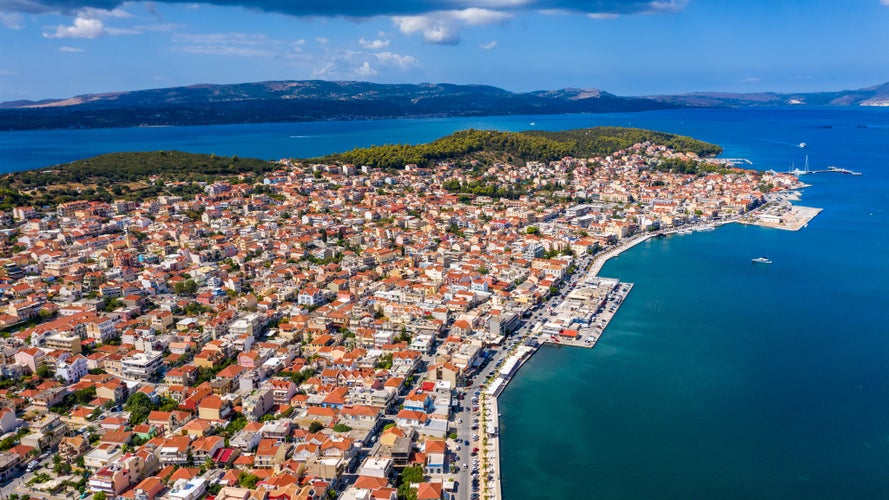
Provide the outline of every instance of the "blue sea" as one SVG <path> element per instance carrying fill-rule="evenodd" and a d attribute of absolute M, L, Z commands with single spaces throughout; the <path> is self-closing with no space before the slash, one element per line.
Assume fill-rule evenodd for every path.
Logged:
<path fill-rule="evenodd" d="M 711 232 L 649 240 L 608 263 L 600 274 L 635 283 L 635 287 L 594 349 L 546 347 L 523 367 L 501 398 L 503 496 L 508 500 L 566 498 L 889 498 L 889 189 L 889 110 L 873 108 L 755 108 L 751 109 L 678 110 L 638 113 L 309 123 L 0 133 L 0 171 L 37 168 L 111 151 L 142 150 L 178 150 L 265 158 L 306 157 L 373 144 L 425 142 L 453 131 L 472 127 L 508 130 L 563 129 L 602 125 L 636 126 L 689 135 L 723 145 L 726 157 L 748 157 L 755 168 L 782 170 L 808 162 L 813 170 L 833 165 L 863 172 L 861 177 L 832 174 L 808 175 L 800 204 L 825 210 L 798 233 L 732 224 Z M 751 257 L 771 257 L 772 265 L 752 265 Z"/>

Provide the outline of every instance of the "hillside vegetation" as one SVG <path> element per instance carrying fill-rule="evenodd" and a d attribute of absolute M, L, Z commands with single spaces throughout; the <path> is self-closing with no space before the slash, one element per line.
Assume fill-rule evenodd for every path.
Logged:
<path fill-rule="evenodd" d="M 0 210 L 6 211 L 21 205 L 52 206 L 79 199 L 108 202 L 117 198 L 143 200 L 163 194 L 176 195 L 188 199 L 203 191 L 202 182 L 212 182 L 219 178 L 245 174 L 255 181 L 258 176 L 278 168 L 275 163 L 263 160 L 168 151 L 112 153 L 49 168 L 7 174 L 0 177 Z M 717 154 L 722 151 L 718 146 L 682 136 L 640 129 L 612 127 L 558 131 L 504 132 L 468 129 L 421 145 L 393 144 L 356 149 L 311 160 L 321 162 L 338 162 L 401 170 L 406 164 L 431 165 L 440 160 L 467 163 L 474 160 L 484 164 L 495 162 L 523 163 L 529 161 L 551 161 L 567 156 L 584 157 L 603 156 L 639 143 L 648 141 L 668 146 L 678 151 L 694 152 L 702 156 Z M 706 167 L 694 162 L 676 161 L 656 168 L 693 173 L 706 172 Z M 470 186 L 475 194 L 487 194 L 507 197 L 517 194 L 480 185 Z M 151 176 L 161 176 L 159 182 L 151 182 Z"/>
<path fill-rule="evenodd" d="M 678 151 L 694 152 L 702 156 L 716 155 L 723 150 L 718 146 L 683 136 L 634 128 L 606 127 L 557 131 L 503 132 L 471 129 L 457 132 L 429 143 L 416 145 L 392 144 L 362 148 L 314 159 L 321 162 L 338 162 L 384 168 L 399 169 L 410 163 L 425 166 L 444 160 L 461 162 L 470 160 L 511 162 L 540 161 L 552 161 L 566 156 L 583 157 L 601 156 L 647 141 L 668 146 Z"/>
<path fill-rule="evenodd" d="M 203 189 L 190 181 L 212 181 L 220 177 L 242 174 L 257 175 L 276 169 L 275 163 L 256 159 L 187 153 L 176 151 L 158 151 L 154 152 L 131 152 L 106 154 L 49 168 L 11 173 L 0 177 L 0 210 L 7 210 L 20 205 L 51 206 L 78 199 L 94 201 L 110 201 L 116 197 L 138 200 L 162 194 L 180 195 L 186 197 L 192 196 Z M 149 182 L 149 178 L 156 175 L 163 177 L 164 182 L 153 184 Z M 189 184 L 171 186 L 163 186 L 168 181 L 183 181 Z"/>

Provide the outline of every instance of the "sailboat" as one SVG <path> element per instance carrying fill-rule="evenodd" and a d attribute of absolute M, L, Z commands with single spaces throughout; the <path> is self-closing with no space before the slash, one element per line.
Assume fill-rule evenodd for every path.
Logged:
<path fill-rule="evenodd" d="M 804 170 L 794 168 L 788 173 L 798 176 L 810 173 L 808 161 L 808 155 L 806 155 L 805 163 L 805 167 Z"/>

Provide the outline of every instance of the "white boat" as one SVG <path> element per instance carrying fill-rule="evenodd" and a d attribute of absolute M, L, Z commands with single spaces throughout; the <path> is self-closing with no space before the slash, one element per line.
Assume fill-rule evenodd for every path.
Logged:
<path fill-rule="evenodd" d="M 752 263 L 761 264 L 771 264 L 772 262 L 769 258 L 765 257 L 757 257 L 759 258 L 754 258 L 752 259 Z"/>
<path fill-rule="evenodd" d="M 800 148 L 806 148 L 807 146 L 808 145 L 804 142 L 801 142 L 799 145 Z"/>
<path fill-rule="evenodd" d="M 789 172 L 793 175 L 798 176 L 808 174 L 812 172 L 809 169 L 808 159 L 808 155 L 806 155 L 805 163 L 805 167 L 804 170 L 802 170 L 794 168 Z"/>

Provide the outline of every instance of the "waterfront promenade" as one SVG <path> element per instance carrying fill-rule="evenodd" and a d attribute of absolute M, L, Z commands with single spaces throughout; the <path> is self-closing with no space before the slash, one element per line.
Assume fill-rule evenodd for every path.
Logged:
<path fill-rule="evenodd" d="M 577 340 L 533 331 L 530 324 L 523 327 L 516 333 L 518 340 L 515 346 L 506 353 L 502 363 L 507 366 L 513 366 L 507 374 L 492 372 L 481 384 L 479 438 L 473 444 L 479 448 L 481 497 L 485 499 L 502 500 L 499 437 L 499 415 L 498 398 L 521 367 L 544 344 L 592 348 L 598 341 L 633 286 L 633 283 L 618 283 L 606 306 L 596 316 L 599 322 L 590 325 L 589 329 L 583 329 Z M 636 235 L 597 255 L 564 288 L 570 288 L 580 279 L 597 277 L 606 262 L 653 237 L 661 235 L 685 234 L 698 230 L 706 230 L 734 222 L 751 223 L 740 217 L 735 217 L 725 220 Z M 821 210 L 802 207 L 791 207 L 801 209 L 806 222 L 795 221 L 794 225 L 797 230 Z M 525 346 L 524 342 L 530 339 L 534 340 L 533 347 Z"/>
<path fill-rule="evenodd" d="M 528 324 L 517 332 L 520 341 L 505 354 L 504 365 L 512 363 L 514 367 L 506 377 L 492 372 L 480 385 L 480 407 L 479 438 L 473 441 L 473 445 L 479 448 L 481 498 L 489 500 L 502 500 L 499 434 L 499 414 L 498 397 L 518 370 L 536 351 L 542 343 L 591 348 L 596 344 L 632 287 L 630 283 L 619 283 L 615 295 L 609 302 L 614 304 L 614 311 L 606 306 L 599 316 L 601 329 L 588 335 L 592 342 L 588 343 L 581 339 L 575 340 L 560 339 L 556 341 L 547 335 L 541 335 L 537 339 Z M 646 233 L 629 239 L 595 256 L 583 272 L 578 274 L 566 287 L 570 287 L 580 276 L 596 278 L 606 262 L 652 237 L 654 233 Z M 523 345 L 529 338 L 538 341 L 531 347 Z"/>

